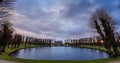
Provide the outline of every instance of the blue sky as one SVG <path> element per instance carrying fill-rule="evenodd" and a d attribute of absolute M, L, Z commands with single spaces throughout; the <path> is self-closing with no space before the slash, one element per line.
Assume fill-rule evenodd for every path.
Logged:
<path fill-rule="evenodd" d="M 117 6 L 120 4 L 120 1 L 118 0 L 17 0 L 17 2 L 13 5 L 14 7 L 14 11 L 12 12 L 13 16 L 12 16 L 11 20 L 17 33 L 23 34 L 24 35 L 31 36 L 39 38 L 53 38 L 58 39 L 75 38 L 82 38 L 92 36 L 96 33 L 91 32 L 91 30 L 89 26 L 89 19 L 92 13 L 98 8 L 102 8 L 106 10 L 116 19 L 117 23 L 117 29 L 115 30 L 119 31 L 120 25 L 120 8 L 119 10 Z"/>

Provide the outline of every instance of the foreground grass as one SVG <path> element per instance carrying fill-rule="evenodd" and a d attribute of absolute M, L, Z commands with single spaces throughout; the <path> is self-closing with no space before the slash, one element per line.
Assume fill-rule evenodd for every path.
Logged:
<path fill-rule="evenodd" d="M 12 49 L 7 48 L 5 52 L 0 55 L 0 59 L 6 60 L 19 62 L 26 63 L 102 63 L 110 61 L 114 61 L 120 59 L 120 57 L 116 58 L 108 58 L 104 59 L 92 60 L 83 61 L 79 61 L 75 60 L 77 61 L 67 60 L 30 60 L 26 59 L 14 58 L 9 56 L 10 53 L 20 49 L 27 48 L 31 48 L 29 46 L 27 47 L 23 47 L 21 44 L 20 48 Z M 98 49 L 98 47 L 84 46 L 81 47 L 89 48 Z M 104 48 L 101 48 L 101 50 L 105 51 Z M 33 46 L 31 47 L 35 47 L 37 46 Z M 99 49 L 100 49 L 100 48 L 99 47 Z"/>

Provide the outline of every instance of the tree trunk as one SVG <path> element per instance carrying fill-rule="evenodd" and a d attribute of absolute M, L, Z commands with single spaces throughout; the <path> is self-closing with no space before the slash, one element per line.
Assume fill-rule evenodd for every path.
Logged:
<path fill-rule="evenodd" d="M 118 46 L 114 45 L 112 46 L 115 56 L 120 56 L 120 55 L 119 51 Z"/>
<path fill-rule="evenodd" d="M 109 56 L 109 57 L 113 57 L 113 54 L 110 47 L 106 46 L 108 47 L 105 47 Z"/>

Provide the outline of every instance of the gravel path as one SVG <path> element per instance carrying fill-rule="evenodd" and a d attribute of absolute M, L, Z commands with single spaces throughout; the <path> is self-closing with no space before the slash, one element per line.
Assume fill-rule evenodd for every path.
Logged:
<path fill-rule="evenodd" d="M 106 62 L 107 63 L 120 63 L 120 60 L 116 61 Z"/>
<path fill-rule="evenodd" d="M 3 60 L 0 59 L 0 63 L 19 63 L 21 62 L 16 62 Z M 107 63 L 120 63 L 120 60 L 116 61 L 106 62 Z"/>
<path fill-rule="evenodd" d="M 0 59 L 0 63 L 21 63 L 19 62 L 15 62 L 3 60 Z"/>

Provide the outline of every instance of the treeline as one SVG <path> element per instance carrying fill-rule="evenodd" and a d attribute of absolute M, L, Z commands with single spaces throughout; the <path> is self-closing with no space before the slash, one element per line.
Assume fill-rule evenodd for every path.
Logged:
<path fill-rule="evenodd" d="M 23 47 L 27 47 L 27 46 L 31 47 L 33 45 L 38 45 L 47 46 L 51 46 L 52 40 L 53 39 L 40 39 L 31 37 L 18 34 L 15 34 L 11 36 L 11 39 L 7 40 L 8 39 L 4 39 L 8 42 L 4 42 L 1 40 L 0 42 L 1 46 L 0 44 L 0 52 L 4 52 L 6 48 L 12 48 L 10 49 L 19 48 L 22 44 Z M 0 38 L 1 39 L 2 39 L 2 37 Z"/>
<path fill-rule="evenodd" d="M 18 49 L 21 44 L 25 47 L 27 46 L 38 45 L 51 46 L 52 40 L 53 39 L 40 39 L 27 36 L 24 36 L 19 34 L 15 34 L 11 41 L 8 43 L 8 47 L 11 46 L 11 48 L 16 48 L 17 47 Z"/>
<path fill-rule="evenodd" d="M 64 41 L 66 45 L 77 46 L 83 45 L 94 46 L 103 46 L 104 48 L 105 44 L 104 46 L 105 42 L 106 41 L 102 40 L 103 39 L 99 36 L 95 37 L 91 37 L 87 38 L 75 39 L 67 39 Z M 120 35 L 118 34 L 116 34 L 116 38 L 115 43 L 118 47 L 119 49 L 120 47 Z"/>
<path fill-rule="evenodd" d="M 90 38 L 86 38 L 78 39 L 67 39 L 65 40 L 65 44 L 67 44 L 73 46 L 88 45 L 93 46 L 103 46 L 104 45 L 104 41 L 99 37 L 93 37 L 95 38 L 91 37 Z"/>

